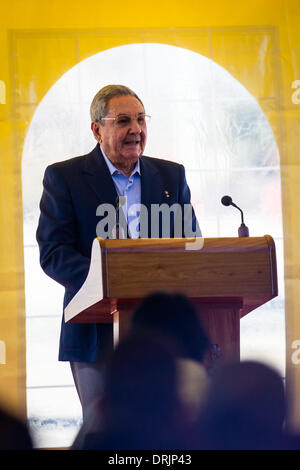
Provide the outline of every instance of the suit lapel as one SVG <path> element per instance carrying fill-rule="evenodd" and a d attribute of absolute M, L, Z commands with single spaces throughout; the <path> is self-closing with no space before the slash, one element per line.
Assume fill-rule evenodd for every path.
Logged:
<path fill-rule="evenodd" d="M 141 203 L 144 204 L 150 211 L 151 204 L 161 204 L 162 185 L 159 172 L 155 166 L 151 162 L 151 160 L 141 157 L 140 161 L 141 173 Z"/>
<path fill-rule="evenodd" d="M 162 199 L 163 190 L 161 176 L 158 170 L 151 160 L 143 157 L 141 157 L 141 203 L 147 208 L 148 216 L 148 237 L 151 238 L 152 234 L 151 206 L 153 204 L 157 204 L 159 205 L 163 202 Z M 158 236 L 161 237 L 161 227 L 159 224 L 159 232 Z"/>
<path fill-rule="evenodd" d="M 111 204 L 114 206 L 116 205 L 117 193 L 110 173 L 100 149 L 99 143 L 93 151 L 85 157 L 83 172 L 85 178 L 88 184 L 97 195 L 101 201 Z"/>

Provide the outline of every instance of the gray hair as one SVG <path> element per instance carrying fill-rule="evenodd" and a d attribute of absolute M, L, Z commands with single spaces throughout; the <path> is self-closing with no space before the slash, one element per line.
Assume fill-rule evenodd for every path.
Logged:
<path fill-rule="evenodd" d="M 128 95 L 134 97 L 144 106 L 140 98 L 129 88 L 123 85 L 107 85 L 98 91 L 93 100 L 90 107 L 90 115 L 92 121 L 96 121 L 101 123 L 102 118 L 106 116 L 108 104 L 110 99 L 116 96 Z"/>

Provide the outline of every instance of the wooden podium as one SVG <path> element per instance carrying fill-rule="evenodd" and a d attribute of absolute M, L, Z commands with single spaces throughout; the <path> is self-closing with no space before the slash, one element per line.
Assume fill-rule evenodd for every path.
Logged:
<path fill-rule="evenodd" d="M 90 301 L 94 303 L 86 308 L 73 308 L 73 313 L 64 314 L 66 321 L 77 323 L 97 322 L 101 323 L 114 322 L 114 342 L 128 331 L 131 316 L 136 306 L 148 294 L 159 291 L 178 292 L 185 294 L 195 305 L 203 324 L 213 343 L 219 344 L 223 358 L 239 358 L 240 350 L 240 318 L 278 295 L 275 243 L 270 235 L 259 237 L 229 238 L 210 238 L 202 239 L 203 246 L 189 244 L 188 250 L 186 244 L 196 239 L 127 239 L 123 240 L 109 239 L 95 239 L 94 243 L 99 252 L 100 258 L 93 263 L 94 271 L 101 268 L 101 278 L 90 278 L 82 292 L 77 294 L 82 297 L 91 289 L 99 290 L 100 300 L 95 302 L 96 296 Z"/>

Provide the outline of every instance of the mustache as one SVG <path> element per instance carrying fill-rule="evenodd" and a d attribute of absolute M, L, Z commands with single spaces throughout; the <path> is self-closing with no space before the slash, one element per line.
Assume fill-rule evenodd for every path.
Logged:
<path fill-rule="evenodd" d="M 139 143 L 143 141 L 144 140 L 140 137 L 136 138 L 137 137 L 134 137 L 130 138 L 126 138 L 124 141 L 124 143 Z"/>

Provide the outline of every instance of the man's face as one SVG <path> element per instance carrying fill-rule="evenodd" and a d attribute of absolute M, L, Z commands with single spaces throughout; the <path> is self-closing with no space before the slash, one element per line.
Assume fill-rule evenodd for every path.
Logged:
<path fill-rule="evenodd" d="M 104 152 L 111 161 L 117 167 L 128 167 L 133 165 L 143 153 L 146 143 L 147 129 L 146 124 L 140 126 L 136 118 L 145 113 L 143 106 L 134 96 L 121 95 L 110 99 L 108 105 L 108 111 L 105 118 L 114 118 L 121 115 L 129 116 L 132 118 L 127 125 L 119 125 L 113 120 L 105 120 L 103 125 L 96 123 L 92 123 L 92 130 L 97 140 L 99 141 Z"/>

